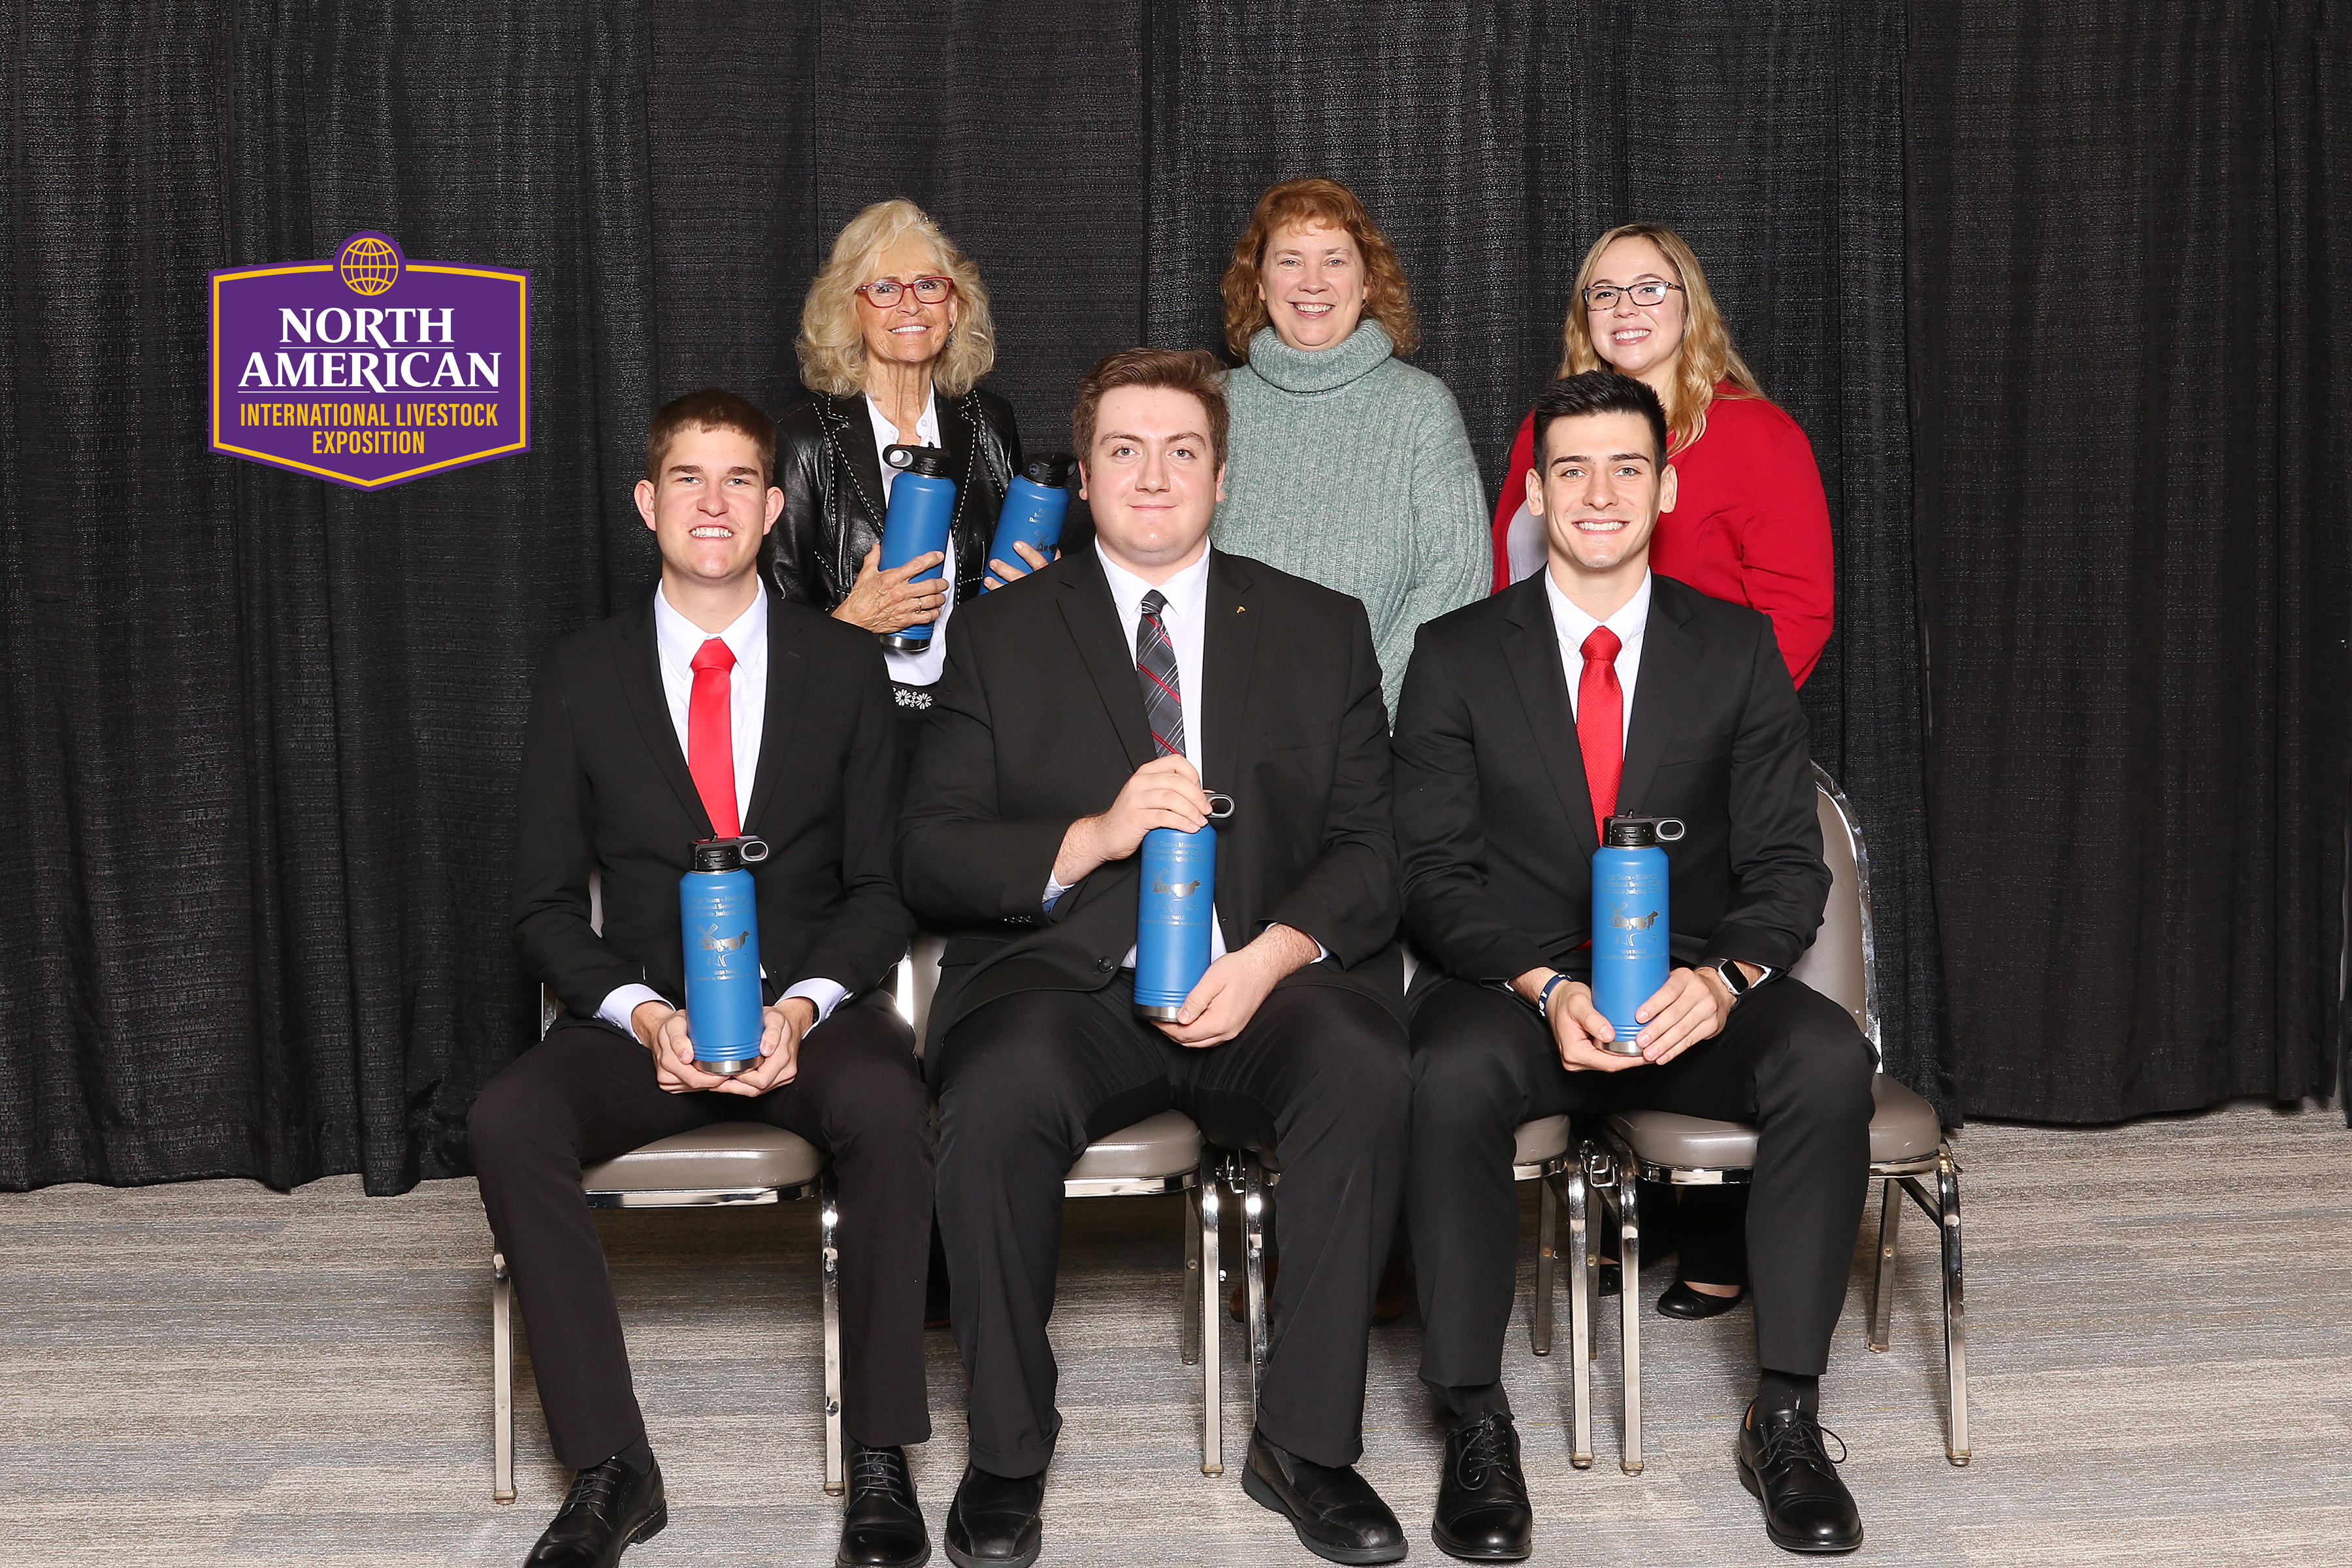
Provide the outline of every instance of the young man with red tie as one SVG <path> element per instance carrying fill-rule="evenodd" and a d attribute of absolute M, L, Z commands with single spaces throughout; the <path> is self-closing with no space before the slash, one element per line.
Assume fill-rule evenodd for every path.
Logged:
<path fill-rule="evenodd" d="M 929 1437 L 920 1322 L 933 1184 L 928 1106 L 908 1027 L 878 988 L 905 952 L 912 925 L 890 876 L 897 718 L 879 647 L 870 635 L 763 591 L 756 557 L 781 510 L 771 420 L 744 398 L 715 389 L 677 398 L 656 414 L 635 502 L 662 554 L 661 582 L 648 602 L 557 642 L 535 682 L 520 780 L 514 917 L 518 945 L 566 1011 L 544 1037 L 485 1088 L 469 1118 L 473 1154 L 492 1230 L 512 1270 L 553 1447 L 577 1476 L 561 1510 L 527 1559 L 530 1568 L 605 1568 L 667 1522 L 664 1488 L 635 1394 L 605 1261 L 580 1186 L 582 1168 L 660 1138 L 725 1120 L 761 1120 L 799 1134 L 830 1155 L 838 1185 L 845 1426 L 853 1445 L 840 1563 L 852 1568 L 912 1567 L 929 1552 L 902 1447 Z M 739 1078 L 698 1070 L 685 1012 L 678 883 L 694 841 L 742 834 L 764 838 L 772 854 L 752 868 L 764 978 L 761 1057 Z M 720 1362 L 741 1358 L 757 1337 L 712 1344 Z M 601 872 L 602 930 L 592 921 L 591 872 Z"/>
<path fill-rule="evenodd" d="M 1658 515 L 1675 500 L 1664 411 L 1648 386 L 1604 370 L 1558 380 L 1538 399 L 1528 503 L 1549 531 L 1548 570 L 1422 628 L 1404 684 L 1393 741 L 1406 931 L 1424 961 L 1410 995 L 1415 1098 L 1408 1210 L 1425 1326 L 1422 1374 L 1451 1425 L 1433 1533 L 1441 1549 L 1467 1561 L 1518 1561 L 1531 1552 L 1531 1518 L 1499 1362 L 1515 1287 L 1518 1212 L 1510 1173 L 1515 1126 L 1532 1118 L 1644 1107 L 1755 1124 L 1760 1131 L 1748 1226 L 1761 1378 L 1736 1439 L 1740 1477 L 1763 1503 L 1769 1539 L 1790 1551 L 1836 1553 L 1860 1545 L 1861 1521 L 1823 1447 L 1817 1391 L 1846 1286 L 1868 1164 L 1873 1055 L 1846 1012 L 1786 973 L 1813 940 L 1828 893 L 1803 719 L 1768 618 L 1649 572 L 1649 545 Z M 1629 1020 L 1602 1018 L 1591 993 L 1591 861 L 1605 818 L 1617 814 L 1680 817 L 1687 834 L 1669 849 L 1673 963 L 1667 983 Z M 1641 1025 L 1638 1056 L 1605 1048 L 1624 1022 Z"/>
<path fill-rule="evenodd" d="M 897 861 L 910 906 L 950 938 L 930 1016 L 929 1067 L 940 1104 L 940 1194 L 958 1340 L 971 1380 L 969 1465 L 945 1523 L 944 1547 L 957 1568 L 1024 1568 L 1040 1554 L 1045 1478 L 1059 1429 L 1050 1317 L 1066 1171 L 1092 1139 L 1171 1107 L 1192 1117 L 1213 1143 L 1277 1153 L 1285 1250 L 1243 1487 L 1328 1560 L 1374 1564 L 1406 1555 L 1397 1519 L 1353 1467 L 1360 1453 L 1369 1319 L 1402 1188 L 1407 1105 L 1385 708 L 1366 611 L 1356 600 L 1208 545 L 1228 430 L 1220 365 L 1204 353 L 1136 348 L 1108 356 L 1081 380 L 1072 417 L 1096 542 L 961 610 L 908 792 Z M 1132 1006 L 1142 836 L 1154 827 L 1200 830 L 1209 806 L 1203 781 L 1236 803 L 1216 831 L 1212 962 L 1173 1022 L 1145 1022 Z M 1126 1556 L 1161 1562 L 1170 1552 L 1139 1539 Z"/>

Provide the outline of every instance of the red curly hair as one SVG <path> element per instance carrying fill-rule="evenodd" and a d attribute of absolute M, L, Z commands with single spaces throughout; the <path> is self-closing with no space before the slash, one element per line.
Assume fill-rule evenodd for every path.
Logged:
<path fill-rule="evenodd" d="M 1366 266 L 1366 313 L 1384 327 L 1399 357 L 1412 353 L 1421 343 L 1420 329 L 1400 260 L 1362 202 L 1348 186 L 1326 177 L 1306 177 L 1279 182 L 1262 194 L 1247 228 L 1237 241 L 1222 282 L 1226 343 L 1234 358 L 1245 362 L 1250 341 L 1271 319 L 1257 289 L 1267 244 L 1276 231 L 1286 226 L 1326 226 L 1346 230 L 1352 237 Z"/>

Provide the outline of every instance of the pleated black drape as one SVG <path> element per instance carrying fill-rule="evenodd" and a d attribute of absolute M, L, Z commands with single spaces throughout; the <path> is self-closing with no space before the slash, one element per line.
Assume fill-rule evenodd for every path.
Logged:
<path fill-rule="evenodd" d="M 1957 1121 L 1950 1058 L 1940 1024 L 1940 972 L 1926 842 L 1905 349 L 1902 112 L 1903 7 L 1826 0 L 1570 3 L 1398 7 L 1304 67 L 1299 44 L 1327 28 L 1329 8 L 1288 1 L 1194 0 L 1154 6 L 1147 296 L 1154 342 L 1220 345 L 1217 281 L 1260 191 L 1276 179 L 1315 172 L 1344 180 L 1363 195 L 1403 259 L 1427 342 L 1414 362 L 1447 382 L 1461 406 L 1493 496 L 1514 430 L 1559 360 L 1559 324 L 1577 263 L 1598 233 L 1639 217 L 1672 224 L 1698 251 L 1744 354 L 1811 439 L 1830 497 L 1838 550 L 1838 629 L 1803 693 L 1817 758 L 1840 777 L 1870 847 L 1885 1067 Z"/>
<path fill-rule="evenodd" d="M 2352 18 L 2322 0 L 2221 7 L 2174 3 L 2051 9 L 2011 0 L 1965 0 L 1914 12 L 1910 75 L 1911 291 L 1921 554 L 1933 669 L 1932 817 L 1953 1017 L 1973 1112 L 2081 1122 L 2208 1105 L 2229 1096 L 2326 1093 L 2336 1065 L 2347 755 L 2347 508 L 2352 445 L 2341 378 L 2352 362 L 2344 216 L 2352 210 Z"/>
<path fill-rule="evenodd" d="M 651 555 L 626 497 L 651 387 L 643 28 L 628 7 L 492 9 L 252 2 L 236 6 L 30 5 L 2 10 L 14 152 L 0 248 L 5 419 L 0 421 L 0 549 L 5 549 L 0 756 L 0 1186 L 246 1173 L 278 1184 L 352 1170 L 380 1192 L 463 1169 L 463 1117 L 473 1094 L 528 1035 L 534 1006 L 506 929 L 512 775 L 530 667 L 551 635 L 606 611 L 615 580 L 646 584 Z M 242 262 L 323 257 L 356 228 L 392 232 L 413 258 L 492 261 L 532 273 L 532 450 L 375 496 L 211 456 L 204 448 L 205 271 Z"/>

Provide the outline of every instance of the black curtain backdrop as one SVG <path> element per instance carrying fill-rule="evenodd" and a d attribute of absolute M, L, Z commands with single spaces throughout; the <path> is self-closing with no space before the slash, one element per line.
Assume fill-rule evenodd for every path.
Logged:
<path fill-rule="evenodd" d="M 1556 358 L 1564 292 L 1590 237 L 1636 216 L 1674 222 L 1697 245 L 1745 351 L 1821 456 L 1839 533 L 1841 626 L 1805 695 L 1822 759 L 1843 777 L 1872 841 L 1889 1068 L 1957 1115 L 1930 879 L 1914 563 L 1910 387 L 1938 494 L 1922 495 L 1919 526 L 1984 526 L 1948 509 L 1989 491 L 1949 461 L 1956 279 L 1975 259 L 1914 253 L 1906 274 L 1904 7 L 1832 1 L 1521 4 L 1351 15 L 1336 50 L 1328 7 L 1128 3 L 476 9 L 377 3 L 0 6 L 0 89 L 11 129 L 0 217 L 0 1186 L 359 1172 L 380 1193 L 466 1169 L 462 1125 L 472 1094 L 530 1038 L 534 993 L 505 929 L 509 795 L 528 675 L 545 643 L 649 590 L 655 557 L 629 502 L 646 416 L 660 398 L 697 385 L 729 384 L 779 407 L 796 386 L 792 344 L 803 292 L 840 224 L 866 201 L 903 193 L 929 206 L 983 268 L 1002 342 L 994 384 L 1034 448 L 1066 445 L 1068 394 L 1100 353 L 1138 341 L 1213 345 L 1216 279 L 1257 190 L 1294 174 L 1328 172 L 1357 184 L 1403 251 L 1441 376 L 1463 405 L 1491 492 L 1507 442 Z M 533 447 L 530 452 L 368 497 L 203 450 L 204 272 L 327 254 L 360 227 L 392 232 L 413 256 L 525 267 L 533 274 Z M 2245 842 L 2280 899 L 2332 869 L 2289 867 L 2299 837 L 2339 820 L 2302 801 L 2290 776 L 2315 778 L 2335 743 L 2314 715 L 2335 547 L 2315 531 L 2341 498 L 2342 450 L 2288 400 L 2260 454 L 2270 510 L 2311 520 L 2248 590 L 2299 606 L 2248 657 L 2279 671 L 2263 828 Z M 2273 117 L 2251 171 L 2301 195 L 2265 221 L 2281 248 L 2270 323 L 2325 316 L 2316 65 Z M 2138 626 L 2102 575 L 1958 595 L 1989 603 L 1937 640 L 1939 721 L 1969 733 L 1949 691 L 1958 649 L 2010 636 L 1997 618 L 2033 593 L 2083 608 L 2050 657 L 2070 670 Z M 2026 155 L 2034 121 L 2008 142 L 2006 103 L 1914 79 L 1910 177 L 1916 252 L 1931 251 L 1934 150 L 1992 132 L 1966 172 Z M 1956 948 L 1983 986 L 1988 937 L 2011 918 L 1966 895 L 2010 847 L 1939 818 Z M 2216 746 L 2186 718 L 2136 788 L 2205 829 L 2223 802 L 2202 767 Z M 2121 413 L 2162 383 L 2063 403 L 2115 439 L 2046 451 L 2075 484 L 2108 454 L 2148 442 Z M 2107 575 L 2147 557 L 2188 561 L 2199 545 L 2183 513 L 2161 547 L 2111 518 L 2079 547 Z M 2068 910 L 2068 942 L 2131 932 L 2140 906 L 2090 889 Z M 2315 396 L 2329 338 L 2239 350 Z M 2113 283 L 2154 301 L 2188 355 L 2198 340 L 2179 279 L 2161 270 Z M 2314 945 L 2273 918 L 2268 973 L 2280 995 L 2313 979 Z M 2042 753 L 1981 726 L 1965 766 L 2022 780 Z M 2061 369 L 2047 339 L 2019 326 L 2000 362 L 2011 379 Z M 2008 184 L 2020 248 L 2059 202 Z M 2145 1058 L 2189 1036 L 2159 1016 L 2130 1047 Z M 1991 1023 L 1958 1011 L 1972 1074 Z M 2273 55 L 2228 56 L 2254 91 Z"/>
<path fill-rule="evenodd" d="M 2352 212 L 2352 34 L 2342 5 L 2038 6 L 2011 0 L 1915 9 L 1910 68 L 1911 287 L 1921 563 L 1933 669 L 1932 822 L 1950 1004 L 1972 1113 L 2089 1122 L 2209 1105 L 2226 1097 L 2325 1095 L 2335 1079 L 2347 762 L 2347 507 L 2352 446 L 2338 378 L 2352 363 L 2344 215 Z"/>

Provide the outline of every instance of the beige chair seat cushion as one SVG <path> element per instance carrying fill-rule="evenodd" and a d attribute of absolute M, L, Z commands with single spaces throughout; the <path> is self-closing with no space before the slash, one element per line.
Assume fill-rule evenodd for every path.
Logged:
<path fill-rule="evenodd" d="M 1568 1150 L 1570 1135 L 1570 1118 L 1563 1114 L 1538 1119 L 1520 1124 L 1516 1131 L 1515 1165 L 1538 1164 L 1564 1155 Z"/>
<path fill-rule="evenodd" d="M 824 1161 L 816 1147 L 792 1132 L 757 1122 L 721 1122 L 661 1139 L 629 1152 L 583 1170 L 583 1185 L 587 1191 L 648 1192 L 796 1186 L 815 1178 Z"/>
<path fill-rule="evenodd" d="M 1645 1164 L 1706 1169 L 1747 1169 L 1755 1165 L 1757 1131 L 1751 1125 L 1641 1110 L 1612 1115 L 1610 1124 Z M 1875 1108 L 1870 1132 L 1870 1158 L 1875 1163 L 1917 1159 L 1935 1153 L 1942 1140 L 1942 1131 L 1934 1109 L 1916 1093 L 1881 1074 L 1874 1079 Z"/>
<path fill-rule="evenodd" d="M 1156 1114 L 1092 1143 L 1068 1172 L 1068 1181 L 1148 1180 L 1195 1170 L 1201 1162 L 1203 1142 L 1200 1131 L 1188 1117 L 1172 1110 Z"/>

